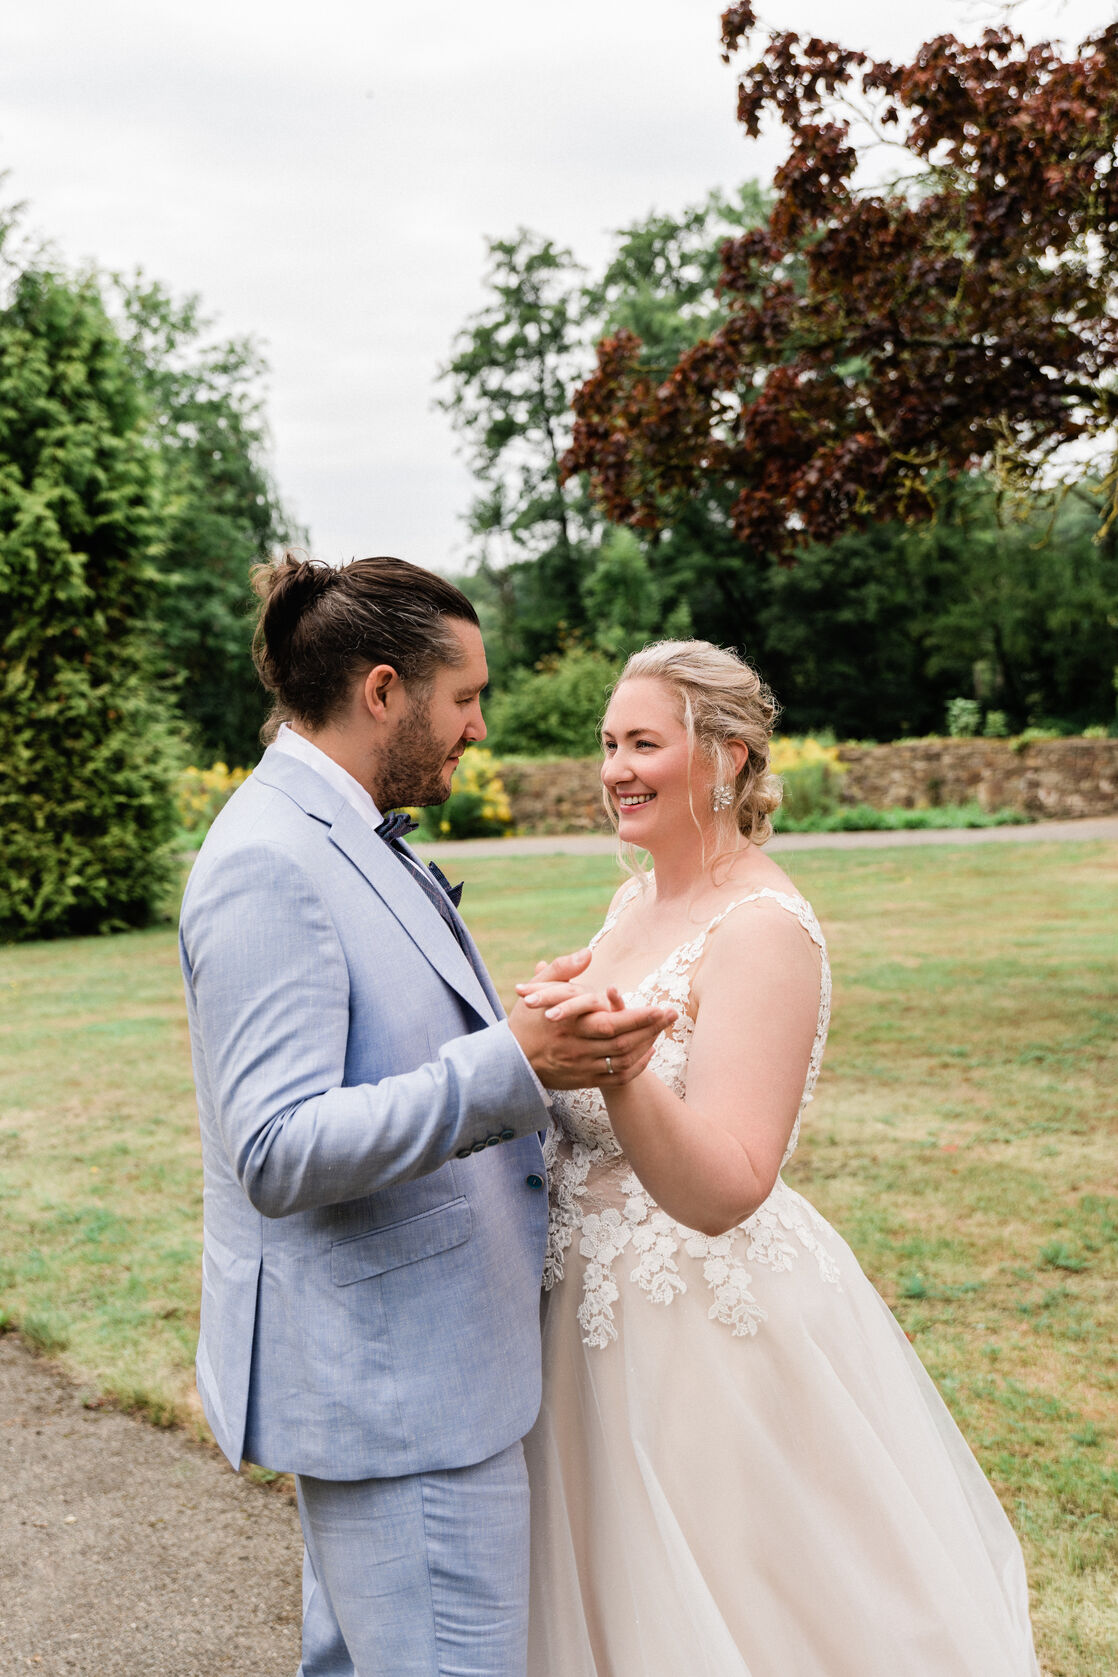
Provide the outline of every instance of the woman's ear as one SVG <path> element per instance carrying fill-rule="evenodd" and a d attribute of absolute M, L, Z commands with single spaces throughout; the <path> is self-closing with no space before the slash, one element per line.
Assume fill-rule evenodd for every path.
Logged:
<path fill-rule="evenodd" d="M 725 748 L 733 763 L 735 777 L 740 775 L 748 760 L 748 748 L 742 740 L 730 740 L 725 743 Z"/>

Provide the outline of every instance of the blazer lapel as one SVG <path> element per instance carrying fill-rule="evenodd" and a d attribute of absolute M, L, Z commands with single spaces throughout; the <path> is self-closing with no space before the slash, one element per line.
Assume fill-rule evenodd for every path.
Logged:
<path fill-rule="evenodd" d="M 497 1019 L 505 1019 L 505 1010 L 471 934 L 464 921 L 460 922 L 470 960 L 476 975 L 489 1001 L 491 1008 Z"/>
<path fill-rule="evenodd" d="M 494 1009 L 470 962 L 451 929 L 416 880 L 409 878 L 407 865 L 398 858 L 345 801 L 331 826 L 330 840 L 355 864 L 443 978 L 485 1018 L 492 1018 Z"/>
<path fill-rule="evenodd" d="M 459 913 L 458 920 L 458 929 L 471 965 L 498 1019 L 505 1018 L 505 1011 L 480 954 L 465 922 Z M 418 867 L 424 870 L 427 866 L 406 840 L 400 840 L 401 845 L 406 849 Z"/>
<path fill-rule="evenodd" d="M 408 865 L 397 858 L 350 804 L 309 767 L 286 753 L 269 751 L 253 773 L 293 798 L 311 816 L 329 825 L 329 839 L 356 866 L 440 975 L 485 1019 L 501 1018 L 503 1012 L 489 982 L 483 983 L 452 931 L 416 880 L 408 878 Z M 482 972 L 483 966 L 467 933 L 468 944 Z"/>

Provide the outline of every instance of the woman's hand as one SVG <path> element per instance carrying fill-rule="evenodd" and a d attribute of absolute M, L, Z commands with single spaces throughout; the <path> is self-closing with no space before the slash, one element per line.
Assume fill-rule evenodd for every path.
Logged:
<path fill-rule="evenodd" d="M 537 1012 L 542 1009 L 544 1018 L 569 1028 L 579 1029 L 577 1021 L 584 1020 L 586 1029 L 599 1033 L 611 1020 L 627 1015 L 627 1005 L 621 992 L 614 986 L 608 986 L 603 994 L 595 994 L 574 983 L 561 984 L 545 980 L 534 980 L 516 986 L 524 1006 Z M 654 1041 L 642 1051 L 630 1057 L 604 1053 L 609 1044 L 603 1043 L 604 1062 L 590 1086 L 597 1086 L 604 1092 L 633 1082 L 649 1065 L 655 1046 Z M 662 1029 L 667 1029 L 677 1018 L 676 1010 L 664 1008 Z"/>
<path fill-rule="evenodd" d="M 516 991 L 524 1000 L 526 1008 L 545 1008 L 545 1017 L 551 1020 L 571 1019 L 592 1011 L 622 1011 L 626 1005 L 621 993 L 613 986 L 608 986 L 603 994 L 594 993 L 575 982 L 560 983 L 552 980 L 538 978 L 516 985 Z"/>
<path fill-rule="evenodd" d="M 615 986 L 608 986 L 604 994 L 591 992 L 576 980 L 590 963 L 591 951 L 586 948 L 557 958 L 548 963 L 541 961 L 536 964 L 534 979 L 516 984 L 516 991 L 529 1009 L 543 1008 L 549 1020 L 571 1019 L 595 1011 L 623 1011 L 626 1003 Z"/>
<path fill-rule="evenodd" d="M 646 1068 L 661 1032 L 675 1022 L 677 1010 L 668 1006 L 628 1007 L 620 993 L 612 986 L 601 996 L 575 982 L 591 959 L 587 950 L 536 965 L 536 978 L 516 987 L 520 998 L 509 1017 L 510 1027 L 546 1087 L 561 1088 L 620 1086 L 638 1076 Z"/>

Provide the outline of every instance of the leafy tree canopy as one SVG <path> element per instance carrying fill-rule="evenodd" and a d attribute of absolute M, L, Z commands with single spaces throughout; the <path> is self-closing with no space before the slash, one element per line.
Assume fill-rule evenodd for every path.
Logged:
<path fill-rule="evenodd" d="M 712 486 L 733 491 L 731 518 L 738 539 L 769 555 L 837 537 L 866 518 L 930 517 L 941 478 L 991 466 L 1020 483 L 1044 483 L 1069 442 L 1112 448 L 1118 347 L 1113 292 L 1118 216 L 1118 24 L 1066 56 L 1053 44 L 1030 46 L 1010 28 L 987 29 L 974 47 L 947 35 L 926 43 L 910 64 L 876 62 L 837 43 L 773 33 L 739 81 L 738 115 L 750 135 L 774 115 L 791 137 L 769 220 L 723 245 L 721 281 L 727 312 L 721 324 L 682 354 L 668 375 L 645 368 L 639 337 L 626 323 L 599 346 L 598 368 L 575 397 L 576 424 L 565 470 L 587 474 L 607 517 L 651 530 L 671 523 L 681 504 Z M 862 150 L 890 135 L 906 156 L 910 179 L 864 191 L 856 180 Z M 753 40 L 757 21 L 750 3 L 723 14 L 726 54 Z M 857 127 L 846 107 L 860 104 L 870 126 Z"/>
<path fill-rule="evenodd" d="M 632 639 L 634 615 L 629 597 L 603 584 L 617 550 L 578 480 L 563 481 L 561 458 L 570 438 L 572 393 L 592 364 L 594 339 L 606 328 L 640 327 L 648 360 L 665 366 L 707 329 L 720 308 L 716 294 L 722 243 L 764 217 L 765 197 L 749 182 L 732 199 L 716 192 L 676 216 L 658 212 L 617 231 L 612 255 L 601 274 L 589 277 L 569 253 L 541 235 L 521 229 L 513 239 L 488 243 L 487 304 L 466 326 L 443 376 L 448 392 L 442 402 L 462 440 L 481 490 L 470 512 L 477 570 L 463 582 L 482 615 L 495 682 L 503 685 L 510 671 L 553 652 L 573 632 L 611 652 Z M 692 621 L 702 634 L 722 623 L 736 586 L 725 565 L 727 551 L 741 558 L 728 521 L 729 498 L 715 489 L 691 502 L 665 540 L 644 544 L 643 558 L 628 556 L 649 575 L 641 597 L 659 602 L 647 630 L 669 619 L 683 632 Z"/>
<path fill-rule="evenodd" d="M 792 150 L 768 197 L 755 186 L 622 229 L 602 273 L 586 278 L 564 253 L 563 374 L 552 382 L 552 438 L 566 434 L 565 391 L 576 417 L 561 471 L 526 426 L 502 429 L 501 369 L 480 337 L 476 364 L 457 363 L 477 399 L 475 422 L 495 415 L 488 440 L 531 450 L 552 499 L 562 492 L 577 536 L 563 589 L 528 556 L 504 564 L 494 548 L 466 586 L 479 602 L 501 692 L 519 666 L 550 659 L 571 635 L 611 660 L 650 636 L 690 632 L 743 649 L 785 700 L 786 725 L 880 738 L 941 729 L 948 700 L 969 696 L 1018 726 L 1055 720 L 1068 727 L 1113 720 L 1118 611 L 1113 475 L 1090 470 L 1091 448 L 1110 445 L 1113 320 L 1108 209 L 1113 190 L 1108 33 L 1069 58 L 992 31 L 978 50 L 946 39 L 928 44 L 910 67 L 879 66 L 832 44 L 774 35 L 742 81 L 741 114 L 749 127 L 774 110 L 792 129 Z M 910 178 L 867 191 L 855 179 L 861 132 L 838 103 L 862 102 L 866 118 L 903 142 Z M 591 332 L 602 332 L 597 369 L 577 392 L 571 383 Z M 557 285 L 556 251 L 535 234 L 503 252 L 513 265 L 546 248 Z M 727 47 L 736 46 L 752 14 L 739 7 L 725 19 Z M 1056 468 L 1074 442 L 1070 493 L 1059 490 Z M 1083 103 L 1100 72 L 1097 133 Z M 554 679 L 530 690 L 542 719 Z M 1029 152 L 1028 166 L 1007 177 L 1017 145 Z M 543 502 L 519 502 L 527 530 Z M 535 535 L 553 543 L 554 523 Z"/>
<path fill-rule="evenodd" d="M 252 763 L 259 753 L 258 733 L 268 709 L 250 654 L 254 600 L 248 582 L 250 566 L 298 535 L 284 510 L 266 463 L 268 442 L 262 391 L 267 366 L 252 339 L 219 337 L 194 296 L 177 301 L 157 283 L 138 275 L 113 282 L 108 290 L 131 369 L 148 405 L 152 436 L 160 456 L 163 533 L 155 559 L 163 582 L 154 607 L 154 638 L 161 669 L 175 685 L 177 704 L 190 730 L 196 754 L 204 762 Z"/>

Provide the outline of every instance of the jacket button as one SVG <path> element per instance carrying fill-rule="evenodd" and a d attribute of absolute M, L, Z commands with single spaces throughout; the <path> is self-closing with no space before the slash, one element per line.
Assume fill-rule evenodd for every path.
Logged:
<path fill-rule="evenodd" d="M 488 1145 L 487 1141 L 483 1139 L 474 1143 L 470 1152 L 477 1153 L 484 1151 Z"/>
<path fill-rule="evenodd" d="M 502 1141 L 510 1141 L 516 1139 L 516 1132 L 511 1128 L 505 1128 L 500 1132 L 499 1139 Z"/>
<path fill-rule="evenodd" d="M 469 1157 L 472 1151 L 471 1147 L 466 1147 L 457 1150 L 456 1155 L 457 1158 L 462 1159 Z"/>
<path fill-rule="evenodd" d="M 533 1173 L 526 1176 L 526 1185 L 533 1190 L 543 1189 L 544 1183 L 543 1179 L 539 1174 Z"/>
<path fill-rule="evenodd" d="M 500 1144 L 502 1138 L 500 1135 L 494 1134 L 488 1137 L 487 1140 L 486 1145 L 490 1147 Z"/>

